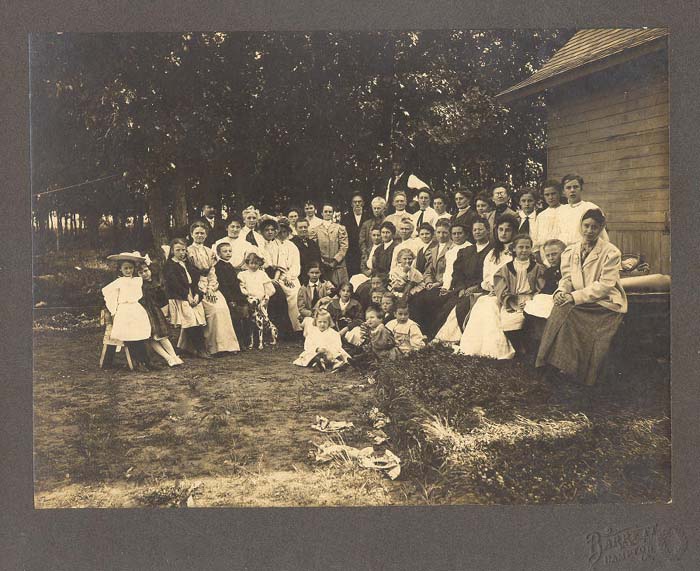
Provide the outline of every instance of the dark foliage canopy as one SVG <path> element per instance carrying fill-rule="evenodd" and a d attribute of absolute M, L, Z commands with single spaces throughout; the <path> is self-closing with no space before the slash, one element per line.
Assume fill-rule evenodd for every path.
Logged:
<path fill-rule="evenodd" d="M 508 179 L 514 186 L 536 183 L 542 178 L 544 159 L 544 102 L 536 98 L 510 110 L 494 102 L 493 95 L 530 74 L 572 35 L 570 31 L 501 30 L 461 31 L 379 32 L 116 34 L 38 34 L 31 37 L 32 151 L 32 194 L 109 176 L 113 178 L 42 196 L 34 202 L 37 220 L 52 211 L 75 212 L 93 222 L 105 214 L 148 215 L 154 239 L 162 240 L 207 200 L 238 211 L 251 202 L 268 212 L 278 212 L 307 198 L 330 198 L 346 209 L 351 192 L 360 191 L 369 199 L 387 175 L 393 151 L 400 150 L 407 156 L 411 169 L 435 189 L 451 192 L 460 185 L 476 192 L 498 180 Z"/>

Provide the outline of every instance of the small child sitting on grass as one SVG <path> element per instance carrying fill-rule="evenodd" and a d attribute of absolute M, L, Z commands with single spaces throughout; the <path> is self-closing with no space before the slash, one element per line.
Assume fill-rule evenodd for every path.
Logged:
<path fill-rule="evenodd" d="M 380 306 L 383 316 L 383 322 L 386 326 L 387 323 L 395 318 L 394 311 L 396 299 L 393 293 L 389 292 L 384 292 L 381 297 Z"/>
<path fill-rule="evenodd" d="M 403 301 L 397 302 L 395 312 L 396 318 L 388 322 L 386 327 L 393 335 L 399 349 L 403 354 L 407 354 L 413 351 L 419 350 L 426 346 L 424 336 L 418 324 L 409 319 L 409 308 L 407 302 Z"/>
<path fill-rule="evenodd" d="M 379 307 L 371 305 L 365 312 L 365 321 L 361 327 L 363 342 L 362 346 L 365 354 L 369 355 L 381 360 L 395 360 L 402 355 L 397 346 L 393 335 L 382 322 L 383 315 L 382 311 Z"/>
<path fill-rule="evenodd" d="M 298 366 L 313 367 L 321 371 L 336 370 L 348 363 L 349 356 L 342 347 L 342 340 L 340 334 L 331 327 L 332 323 L 331 313 L 324 309 L 319 309 L 316 313 L 313 325 L 308 329 L 304 345 L 304 350 L 293 363 Z"/>

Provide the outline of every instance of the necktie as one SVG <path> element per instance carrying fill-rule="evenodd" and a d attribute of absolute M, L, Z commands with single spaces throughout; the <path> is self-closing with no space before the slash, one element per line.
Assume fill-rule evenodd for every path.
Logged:
<path fill-rule="evenodd" d="M 519 231 L 521 233 L 529 234 L 530 228 L 529 220 L 529 216 L 525 216 L 527 217 L 522 222 L 520 226 Z"/>
<path fill-rule="evenodd" d="M 312 307 L 316 305 L 316 303 L 320 300 L 319 295 L 317 287 L 317 284 L 313 284 L 311 285 L 312 289 Z"/>
<path fill-rule="evenodd" d="M 423 222 L 424 211 L 422 209 L 421 211 L 418 220 L 416 229 L 418 230 Z"/>
<path fill-rule="evenodd" d="M 246 237 L 246 241 L 253 245 L 257 247 L 259 246 L 256 240 L 254 235 L 254 231 L 251 230 L 247 235 Z"/>

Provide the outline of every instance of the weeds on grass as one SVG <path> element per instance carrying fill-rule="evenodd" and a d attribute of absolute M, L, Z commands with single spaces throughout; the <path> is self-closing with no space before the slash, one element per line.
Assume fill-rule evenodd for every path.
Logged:
<path fill-rule="evenodd" d="M 146 507 L 174 507 L 178 508 L 194 506 L 195 501 L 194 498 L 195 494 L 200 491 L 203 486 L 202 482 L 192 483 L 186 480 L 181 481 L 177 481 L 173 484 L 163 484 L 154 489 L 148 490 L 137 495 L 135 499 L 140 504 Z"/>
<path fill-rule="evenodd" d="M 443 349 L 432 347 L 398 361 L 381 363 L 376 373 L 378 406 L 391 417 L 392 423 L 385 428 L 404 461 L 404 472 L 419 483 L 419 500 L 434 502 L 450 497 L 485 503 L 547 503 L 619 501 L 636 502 L 667 501 L 670 494 L 670 438 L 668 420 L 661 405 L 637 397 L 636 392 L 647 390 L 652 394 L 659 394 L 658 379 L 635 379 L 635 392 L 628 387 L 597 387 L 590 389 L 569 384 L 551 385 L 537 379 L 531 370 L 521 364 L 451 354 Z"/>

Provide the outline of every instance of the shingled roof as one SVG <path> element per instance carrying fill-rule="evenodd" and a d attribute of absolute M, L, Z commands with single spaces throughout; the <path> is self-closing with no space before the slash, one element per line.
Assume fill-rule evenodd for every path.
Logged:
<path fill-rule="evenodd" d="M 667 28 L 642 28 L 640 29 L 586 29 L 578 31 L 542 68 L 523 81 L 496 95 L 501 102 L 505 102 L 535 94 L 552 87 L 618 64 L 646 53 L 661 49 L 666 46 Z"/>

